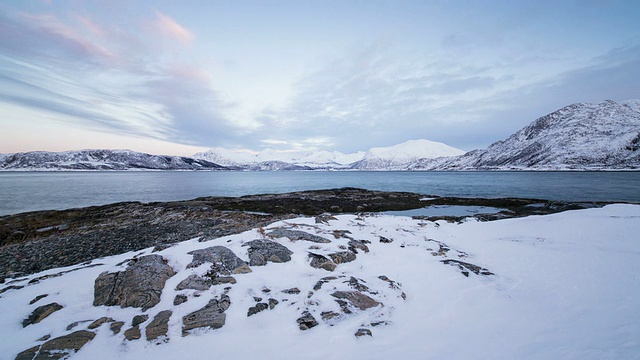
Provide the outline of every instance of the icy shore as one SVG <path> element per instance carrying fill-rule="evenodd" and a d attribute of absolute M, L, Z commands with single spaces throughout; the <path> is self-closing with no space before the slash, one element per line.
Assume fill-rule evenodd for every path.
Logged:
<path fill-rule="evenodd" d="M 234 359 L 258 357 L 269 358 L 438 359 L 482 358 L 562 359 L 632 359 L 639 353 L 640 306 L 636 300 L 640 292 L 640 206 L 617 204 L 598 208 L 563 212 L 556 214 L 481 222 L 471 218 L 461 222 L 430 221 L 398 216 L 368 215 L 345 215 L 289 219 L 238 234 L 201 242 L 196 238 L 153 253 L 154 248 L 93 260 L 91 266 L 51 277 L 42 277 L 77 268 L 53 269 L 0 285 L 0 354 L 5 358 L 14 358 L 22 351 L 35 348 L 41 355 L 53 346 L 50 342 L 80 331 L 92 338 L 76 353 L 69 354 L 71 359 L 167 359 L 216 357 Z M 160 255 L 175 274 L 166 279 L 158 303 L 149 308 L 94 305 L 96 279 L 103 273 L 123 272 L 133 265 L 129 259 L 150 256 Z M 227 280 L 196 289 L 177 286 L 189 278 L 204 278 L 212 271 L 212 263 L 193 264 L 194 251 L 218 246 L 229 249 L 252 270 L 233 272 Z M 185 332 L 186 318 L 215 300 L 222 301 L 226 295 L 230 301 L 221 328 L 206 326 Z M 256 239 L 277 243 L 291 251 L 290 260 L 255 262 Z M 63 306 L 35 324 L 22 325 L 38 307 L 55 303 Z M 142 338 L 126 340 L 125 333 L 138 315 L 149 315 L 138 325 Z M 160 337 L 149 336 L 149 327 L 162 321 L 167 313 L 166 330 Z M 332 261 L 335 266 L 314 267 L 311 253 Z M 318 323 L 303 331 L 300 319 L 308 314 Z M 115 332 L 112 325 L 121 322 L 122 331 Z M 258 312 L 259 302 L 268 306 Z M 309 241 L 320 238 L 328 242 Z"/>

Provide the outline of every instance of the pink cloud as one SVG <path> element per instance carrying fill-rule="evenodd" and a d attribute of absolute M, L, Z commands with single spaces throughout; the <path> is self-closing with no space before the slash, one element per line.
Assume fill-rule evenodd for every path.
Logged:
<path fill-rule="evenodd" d="M 165 36 L 173 38 L 183 43 L 187 44 L 192 42 L 195 38 L 194 34 L 171 18 L 159 12 L 156 12 L 156 19 L 153 23 L 153 28 L 161 34 Z"/>
<path fill-rule="evenodd" d="M 78 54 L 89 57 L 104 60 L 113 61 L 117 56 L 107 49 L 84 37 L 81 32 L 74 28 L 66 25 L 53 15 L 43 14 L 38 15 L 32 14 L 27 14 L 23 13 L 20 17 L 24 20 L 33 28 L 40 32 L 44 36 L 53 42 Z"/>

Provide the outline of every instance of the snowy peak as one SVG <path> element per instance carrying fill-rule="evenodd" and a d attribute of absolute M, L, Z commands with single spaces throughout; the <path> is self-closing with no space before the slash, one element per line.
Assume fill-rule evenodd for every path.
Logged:
<path fill-rule="evenodd" d="M 426 140 L 411 140 L 400 144 L 389 147 L 380 147 L 372 148 L 366 152 L 359 152 L 347 154 L 336 151 L 288 152 L 266 149 L 254 154 L 248 152 L 227 150 L 222 148 L 213 148 L 208 151 L 195 154 L 195 158 L 202 159 L 226 166 L 237 166 L 252 170 L 263 170 L 264 166 L 259 164 L 270 163 L 287 163 L 296 169 L 306 168 L 311 169 L 326 169 L 393 170 L 402 169 L 406 165 L 417 160 L 460 155 L 463 151 L 442 143 Z"/>
<path fill-rule="evenodd" d="M 462 155 L 464 151 L 447 145 L 442 143 L 426 140 L 412 140 L 390 147 L 386 147 L 372 148 L 365 154 L 363 159 L 354 165 L 354 168 L 362 170 L 404 170 L 413 163 L 422 159 L 432 159 Z"/>
<path fill-rule="evenodd" d="M 418 168 L 445 170 L 504 170 L 517 169 L 548 170 L 591 170 L 614 169 L 640 169 L 640 151 L 637 151 L 640 140 L 640 102 L 635 100 L 619 103 L 608 100 L 596 104 L 580 103 L 567 106 L 537 119 L 505 140 L 494 143 L 485 150 L 476 150 L 454 159 L 444 164 L 424 163 Z"/>

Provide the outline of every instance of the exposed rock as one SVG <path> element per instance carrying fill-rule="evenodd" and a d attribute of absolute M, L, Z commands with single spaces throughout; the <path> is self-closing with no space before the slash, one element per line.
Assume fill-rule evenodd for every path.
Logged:
<path fill-rule="evenodd" d="M 337 220 L 337 218 L 336 217 L 329 214 L 323 214 L 315 217 L 315 223 L 318 224 L 320 223 L 329 224 L 327 223 L 331 220 Z"/>
<path fill-rule="evenodd" d="M 332 271 L 336 269 L 336 265 L 334 262 L 322 255 L 317 254 L 309 252 L 309 253 L 308 257 L 312 259 L 311 260 L 310 265 L 315 268 L 323 269 L 328 271 Z"/>
<path fill-rule="evenodd" d="M 70 324 L 66 327 L 66 330 L 69 331 L 76 327 L 77 326 L 82 323 L 84 323 L 92 321 L 93 320 L 84 320 L 80 321 L 76 321 Z"/>
<path fill-rule="evenodd" d="M 364 280 L 355 278 L 356 277 L 351 276 L 349 280 L 345 282 L 355 289 L 362 292 L 368 292 L 374 294 L 376 294 L 376 292 L 372 292 L 367 286 L 361 283 L 361 282 L 365 282 Z"/>
<path fill-rule="evenodd" d="M 176 243 L 162 243 L 157 245 L 156 245 L 152 251 L 152 253 L 159 252 L 176 245 Z"/>
<path fill-rule="evenodd" d="M 282 290 L 283 293 L 290 294 L 299 294 L 301 291 L 296 287 L 293 288 Z"/>
<path fill-rule="evenodd" d="M 393 241 L 394 240 L 384 237 L 380 236 L 379 239 L 380 243 L 392 243 Z"/>
<path fill-rule="evenodd" d="M 269 309 L 272 310 L 278 303 L 279 305 L 279 301 L 273 298 L 269 298 L 268 302 L 269 306 Z"/>
<path fill-rule="evenodd" d="M 53 313 L 63 308 L 64 307 L 56 302 L 41 306 L 37 308 L 30 314 L 28 318 L 24 319 L 21 326 L 25 327 L 29 325 L 36 324 L 38 323 Z"/>
<path fill-rule="evenodd" d="M 317 291 L 318 290 L 320 290 L 323 285 L 324 284 L 330 281 L 335 280 L 338 278 L 334 276 L 329 276 L 321 279 L 315 284 L 313 289 Z"/>
<path fill-rule="evenodd" d="M 487 269 L 473 264 L 468 263 L 453 259 L 446 259 L 441 261 L 442 263 L 454 266 L 456 266 L 460 269 L 462 274 L 467 277 L 469 276 L 469 270 L 477 275 L 495 275 Z"/>
<path fill-rule="evenodd" d="M 355 253 L 357 253 L 357 249 L 366 253 L 370 252 L 368 246 L 363 243 L 362 241 L 356 240 L 350 240 L 348 243 L 349 250 Z"/>
<path fill-rule="evenodd" d="M 141 332 L 139 327 L 135 326 L 128 329 L 124 332 L 124 336 L 126 340 L 130 341 L 135 340 L 137 340 L 141 338 Z"/>
<path fill-rule="evenodd" d="M 41 294 L 43 295 L 39 295 L 34 298 L 34 299 L 29 302 L 29 305 L 31 305 L 43 298 L 48 296 L 48 294 Z"/>
<path fill-rule="evenodd" d="M 229 249 L 223 246 L 215 246 L 207 248 L 192 251 L 187 254 L 193 255 L 193 259 L 191 263 L 187 265 L 187 268 L 197 267 L 207 262 L 212 263 L 219 274 L 225 275 L 229 275 L 239 268 L 246 265 L 246 263 L 238 257 Z"/>
<path fill-rule="evenodd" d="M 343 252 L 339 252 L 333 253 L 328 255 L 335 264 L 338 264 L 350 262 L 356 260 L 356 256 L 353 252 L 349 251 L 341 251 Z"/>
<path fill-rule="evenodd" d="M 249 308 L 247 313 L 247 317 L 251 316 L 268 308 L 269 308 L 269 305 L 265 303 L 259 302 L 261 303 L 258 303 L 254 306 Z"/>
<path fill-rule="evenodd" d="M 28 349 L 21 352 L 16 356 L 15 360 L 34 360 L 34 358 L 38 352 L 40 348 L 40 346 L 39 345 Z"/>
<path fill-rule="evenodd" d="M 70 334 L 49 340 L 39 347 L 37 346 L 24 351 L 17 355 L 16 359 L 31 359 L 35 360 L 46 359 L 65 359 L 70 355 L 76 352 L 95 337 L 95 333 L 85 330 L 80 330 Z"/>
<path fill-rule="evenodd" d="M 147 314 L 143 314 L 141 315 L 137 315 L 133 317 L 132 322 L 132 327 L 135 327 L 145 322 L 149 319 L 149 315 Z"/>
<path fill-rule="evenodd" d="M 101 317 L 90 324 L 87 328 L 90 329 L 94 329 L 99 327 L 103 324 L 105 323 L 114 322 L 114 319 L 113 319 L 109 317 Z"/>
<path fill-rule="evenodd" d="M 368 336 L 372 336 L 372 334 L 371 330 L 364 328 L 359 328 L 355 334 L 356 337 Z"/>
<path fill-rule="evenodd" d="M 210 279 L 201 277 L 194 274 L 189 276 L 183 280 L 176 286 L 175 290 L 182 290 L 189 289 L 198 290 L 202 291 L 207 290 L 213 285 L 213 281 Z"/>
<path fill-rule="evenodd" d="M 120 321 L 116 322 L 115 322 L 110 325 L 110 329 L 114 334 L 118 334 L 121 330 L 121 329 L 124 324 L 124 322 Z"/>
<path fill-rule="evenodd" d="M 224 312 L 230 305 L 230 301 L 229 297 L 222 294 L 219 300 L 213 299 L 204 307 L 183 317 L 183 323 L 182 332 L 183 336 L 188 335 L 189 330 L 206 327 L 214 329 L 220 328 L 225 325 L 226 315 Z"/>
<path fill-rule="evenodd" d="M 320 314 L 322 319 L 325 321 L 328 321 L 332 319 L 340 316 L 340 314 L 332 311 L 325 311 Z"/>
<path fill-rule="evenodd" d="M 108 273 L 101 273 L 95 281 L 94 290 L 94 306 L 106 305 L 109 306 L 119 305 L 122 307 L 140 307 L 144 311 L 154 306 L 160 301 L 160 297 L 166 281 L 176 273 L 171 266 L 167 265 L 165 260 L 159 255 L 149 255 L 130 262 L 126 270 L 122 272 Z"/>
<path fill-rule="evenodd" d="M 264 293 L 267 293 L 271 292 L 271 289 L 270 289 L 266 287 L 262 287 L 261 291 Z"/>
<path fill-rule="evenodd" d="M 302 231 L 298 230 L 294 230 L 284 229 L 279 228 L 275 229 L 266 235 L 272 238 L 287 238 L 292 241 L 296 241 L 300 240 L 313 242 L 318 243 L 330 243 L 331 241 L 325 238 Z"/>
<path fill-rule="evenodd" d="M 362 293 L 358 291 L 337 291 L 331 294 L 336 300 L 346 314 L 351 312 L 347 303 L 347 302 L 356 308 L 360 310 L 364 310 L 381 305 L 381 303 Z"/>
<path fill-rule="evenodd" d="M 172 310 L 165 310 L 159 312 L 149 324 L 146 328 L 146 337 L 148 341 L 154 340 L 162 336 L 166 336 L 168 331 L 168 323 L 170 318 L 172 314 Z"/>
<path fill-rule="evenodd" d="M 274 241 L 262 239 L 258 239 L 247 242 L 242 246 L 249 246 L 248 253 L 251 266 L 264 266 L 268 261 L 278 263 L 283 263 L 291 260 L 290 255 L 294 253 L 286 247 Z"/>
<path fill-rule="evenodd" d="M 260 302 L 264 299 L 261 297 L 254 296 L 253 298 L 255 300 L 253 301 Z"/>
<path fill-rule="evenodd" d="M 179 294 L 175 296 L 173 303 L 174 306 L 180 305 L 181 304 L 187 302 L 188 298 L 186 295 Z"/>
<path fill-rule="evenodd" d="M 304 331 L 314 327 L 318 325 L 318 323 L 314 317 L 307 311 L 304 311 L 301 317 L 297 319 L 297 323 L 298 323 L 300 329 Z"/>
<path fill-rule="evenodd" d="M 51 338 L 51 336 L 52 335 L 49 334 L 45 335 L 35 341 L 45 341 Z"/>

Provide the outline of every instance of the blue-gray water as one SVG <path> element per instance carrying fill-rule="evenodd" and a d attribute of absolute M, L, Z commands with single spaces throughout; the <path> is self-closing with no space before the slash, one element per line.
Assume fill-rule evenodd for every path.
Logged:
<path fill-rule="evenodd" d="M 617 201 L 640 202 L 640 172 L 156 172 L 0 172 L 0 215 L 36 210 L 69 208 L 104 204 L 123 201 L 140 201 L 144 202 L 182 200 L 205 196 L 237 196 L 264 193 L 280 193 L 303 190 L 348 187 L 357 187 L 375 190 L 405 191 L 442 196 L 477 197 L 516 197 L 574 201 Z"/>

